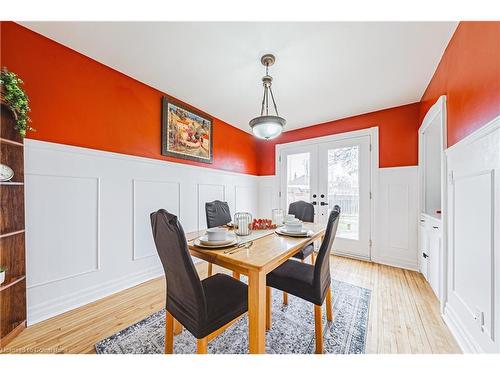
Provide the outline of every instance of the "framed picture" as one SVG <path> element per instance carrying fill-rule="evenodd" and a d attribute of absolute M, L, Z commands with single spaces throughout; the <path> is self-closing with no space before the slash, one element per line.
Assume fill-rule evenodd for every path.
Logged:
<path fill-rule="evenodd" d="M 171 101 L 164 96 L 162 99 L 162 155 L 197 161 L 207 163 L 213 163 L 213 144 L 212 119 L 208 118 L 202 114 L 186 108 L 179 104 Z"/>

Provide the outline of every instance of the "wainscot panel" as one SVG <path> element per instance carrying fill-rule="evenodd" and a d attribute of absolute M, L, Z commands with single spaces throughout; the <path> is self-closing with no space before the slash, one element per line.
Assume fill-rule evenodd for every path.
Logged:
<path fill-rule="evenodd" d="M 178 215 L 186 232 L 206 228 L 204 206 L 206 201 L 215 199 L 228 200 L 233 213 L 236 208 L 248 210 L 256 215 L 259 209 L 257 176 L 247 175 L 77 147 L 27 139 L 25 161 L 26 185 L 26 229 L 28 292 L 28 324 L 33 324 L 124 289 L 162 275 L 163 271 L 153 243 L 149 221 L 149 213 L 162 207 Z"/>

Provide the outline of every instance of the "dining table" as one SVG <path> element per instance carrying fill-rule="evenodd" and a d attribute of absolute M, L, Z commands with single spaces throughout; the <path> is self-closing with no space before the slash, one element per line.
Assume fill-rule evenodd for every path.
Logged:
<path fill-rule="evenodd" d="M 191 254 L 193 256 L 233 271 L 233 276 L 237 278 L 242 274 L 248 276 L 248 318 L 249 354 L 265 354 L 266 316 L 266 303 L 271 303 L 270 294 L 266 292 L 266 275 L 278 267 L 307 245 L 323 238 L 325 233 L 325 225 L 304 222 L 304 226 L 309 232 L 307 237 L 293 237 L 279 234 L 272 230 L 255 230 L 248 236 L 238 236 L 239 244 L 232 247 L 219 249 L 207 249 L 195 245 L 195 240 L 204 234 L 205 230 L 187 233 L 188 247 Z"/>

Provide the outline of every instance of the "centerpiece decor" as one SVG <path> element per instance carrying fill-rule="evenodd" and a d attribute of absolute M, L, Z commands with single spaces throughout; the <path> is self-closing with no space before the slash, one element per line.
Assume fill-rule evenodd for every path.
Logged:
<path fill-rule="evenodd" d="M 30 111 L 29 103 L 29 99 L 23 88 L 23 82 L 15 73 L 11 72 L 5 67 L 3 67 L 0 73 L 0 79 L 1 93 L 0 97 L 1 103 L 7 105 L 7 107 L 11 109 L 15 116 L 16 122 L 16 128 L 22 137 L 25 137 L 27 131 L 36 131 L 29 124 L 31 120 L 28 115 Z"/>

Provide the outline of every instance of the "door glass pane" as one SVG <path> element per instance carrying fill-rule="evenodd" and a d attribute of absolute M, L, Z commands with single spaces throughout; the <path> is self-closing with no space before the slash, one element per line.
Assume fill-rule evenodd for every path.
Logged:
<path fill-rule="evenodd" d="M 310 153 L 301 153 L 295 154 L 287 155 L 287 208 L 290 203 L 300 200 L 310 202 Z"/>
<path fill-rule="evenodd" d="M 341 206 L 341 217 L 339 223 L 337 235 L 339 237 L 356 240 L 359 240 L 359 145 L 328 150 L 328 211 L 329 213 L 335 204 Z"/>

